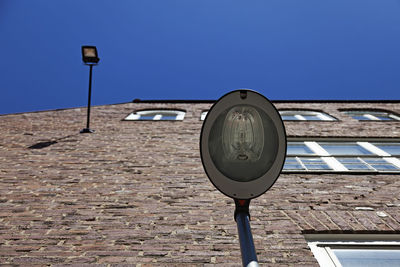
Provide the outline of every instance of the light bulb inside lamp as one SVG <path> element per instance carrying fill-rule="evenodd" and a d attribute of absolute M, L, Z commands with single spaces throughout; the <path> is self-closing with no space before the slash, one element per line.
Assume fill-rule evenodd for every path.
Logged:
<path fill-rule="evenodd" d="M 223 124 L 222 139 L 224 154 L 228 160 L 246 162 L 254 162 L 260 159 L 264 146 L 264 130 L 262 120 L 260 115 L 256 109 L 250 106 L 240 105 L 232 108 L 227 114 Z"/>
<path fill-rule="evenodd" d="M 233 106 L 220 113 L 220 114 L 215 120 L 211 128 L 209 136 L 208 145 L 210 156 L 218 171 L 230 179 L 239 182 L 245 182 L 254 180 L 260 177 L 266 173 L 272 165 L 275 159 L 278 146 L 278 137 L 276 129 L 270 117 L 261 109 L 255 106 L 242 104 Z"/>

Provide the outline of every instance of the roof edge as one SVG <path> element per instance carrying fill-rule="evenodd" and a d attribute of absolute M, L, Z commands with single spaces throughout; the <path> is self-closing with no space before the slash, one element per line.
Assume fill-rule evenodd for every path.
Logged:
<path fill-rule="evenodd" d="M 213 103 L 217 101 L 215 100 L 176 100 L 178 99 L 171 100 L 165 99 L 167 100 L 156 100 L 158 99 L 152 100 L 147 100 L 135 99 L 131 101 L 133 102 L 131 103 Z"/>
<path fill-rule="evenodd" d="M 269 100 L 273 103 L 400 103 L 400 100 Z M 169 99 L 161 100 L 154 99 L 152 100 L 147 100 L 135 99 L 129 102 L 124 102 L 109 104 L 104 104 L 92 105 L 92 107 L 107 106 L 119 105 L 133 103 L 168 103 L 177 104 L 181 103 L 183 104 L 198 103 L 211 104 L 216 102 L 218 100 L 179 100 L 175 99 L 167 100 Z M 66 110 L 84 108 L 88 108 L 85 106 L 78 106 L 76 107 L 70 107 L 54 109 L 48 109 L 33 111 L 27 111 L 11 113 L 6 113 L 0 114 L 0 116 L 15 115 L 30 113 L 35 113 L 55 111 L 61 111 Z"/>
<path fill-rule="evenodd" d="M 400 100 L 272 100 L 270 99 L 271 102 L 276 103 L 400 103 Z M 171 100 L 165 99 L 158 99 L 160 100 L 155 99 L 143 100 L 139 99 L 135 99 L 131 101 L 134 103 L 214 103 L 218 100 L 187 100 L 169 99 Z"/>

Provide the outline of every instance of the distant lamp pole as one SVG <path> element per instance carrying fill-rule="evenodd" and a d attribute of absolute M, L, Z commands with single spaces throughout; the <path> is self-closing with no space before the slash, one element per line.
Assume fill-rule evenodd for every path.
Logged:
<path fill-rule="evenodd" d="M 92 74 L 92 69 L 94 65 L 97 65 L 100 59 L 98 58 L 97 49 L 95 46 L 82 46 L 82 59 L 85 65 L 87 65 L 90 67 L 89 80 L 89 90 L 88 97 L 87 118 L 87 123 L 86 128 L 82 129 L 79 133 L 92 133 L 95 131 L 89 128 L 90 120 L 90 116 L 91 98 L 91 94 Z"/>
<path fill-rule="evenodd" d="M 276 181 L 283 167 L 286 155 L 286 135 L 283 123 L 277 110 L 269 100 L 257 92 L 249 90 L 237 90 L 229 93 L 220 98 L 209 110 L 202 127 L 200 141 L 200 153 L 204 169 L 209 179 L 218 190 L 234 200 L 235 206 L 234 218 L 237 223 L 243 266 L 259 266 L 257 258 L 249 221 L 250 219 L 249 208 L 250 200 L 264 194 Z"/>

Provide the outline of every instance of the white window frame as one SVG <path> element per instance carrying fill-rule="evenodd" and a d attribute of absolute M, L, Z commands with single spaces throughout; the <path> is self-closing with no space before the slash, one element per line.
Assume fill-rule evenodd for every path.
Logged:
<path fill-rule="evenodd" d="M 287 155 L 287 157 L 297 159 L 300 163 L 304 169 L 300 170 L 288 169 L 283 169 L 283 172 L 332 172 L 377 172 L 381 173 L 390 172 L 400 172 L 400 159 L 395 156 L 393 156 L 372 144 L 371 142 L 367 142 L 363 141 L 362 142 L 352 141 L 306 141 L 302 142 L 293 140 L 295 141 L 288 141 L 289 145 L 291 142 L 296 143 L 302 143 L 313 152 L 313 154 L 297 155 L 295 154 L 291 155 Z M 332 155 L 319 144 L 318 142 L 335 144 L 340 145 L 348 143 L 356 144 L 360 146 L 368 151 L 372 153 L 372 155 Z M 315 170 L 307 169 L 301 161 L 300 157 L 318 158 L 322 159 L 332 170 L 323 169 L 319 170 Z M 368 163 L 361 159 L 364 158 L 373 157 L 382 159 L 395 166 L 399 170 L 388 170 L 390 171 L 380 170 L 376 169 Z M 362 162 L 359 163 L 365 165 L 370 169 L 360 170 L 350 170 L 336 158 L 356 158 Z M 375 141 L 375 145 L 380 143 Z"/>
<path fill-rule="evenodd" d="M 400 234 L 328 234 L 327 235 L 321 234 L 306 234 L 305 237 L 309 246 L 320 266 L 327 267 L 340 267 L 342 266 L 334 253 L 331 249 L 331 247 L 339 246 L 350 249 L 354 249 L 373 246 L 380 249 L 397 247 L 400 249 Z"/>
<path fill-rule="evenodd" d="M 329 115 L 324 113 L 315 111 L 299 110 L 280 110 L 279 112 L 281 116 L 293 116 L 298 120 L 307 121 L 307 120 L 304 116 L 315 116 L 320 119 L 315 121 L 335 121 L 336 119 Z M 310 120 L 308 120 L 308 121 L 312 121 Z"/>
<path fill-rule="evenodd" d="M 185 112 L 180 110 L 167 110 L 156 109 L 152 110 L 142 110 L 134 112 L 128 115 L 124 120 L 140 120 L 141 116 L 153 115 L 153 118 L 150 120 L 161 120 L 163 115 L 161 114 L 168 114 L 168 116 L 175 116 L 175 119 L 171 120 L 181 121 L 183 120 L 185 116 Z"/>
<path fill-rule="evenodd" d="M 208 111 L 203 111 L 201 114 L 200 120 L 203 121 L 204 121 L 208 113 Z"/>

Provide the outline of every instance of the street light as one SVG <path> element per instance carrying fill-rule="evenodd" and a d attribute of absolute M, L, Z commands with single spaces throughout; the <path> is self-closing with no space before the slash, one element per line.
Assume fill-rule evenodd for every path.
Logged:
<path fill-rule="evenodd" d="M 235 212 L 234 216 L 238 228 L 243 266 L 258 266 L 257 259 L 249 222 L 249 208 L 250 200 L 263 194 L 275 183 L 282 169 L 286 155 L 286 135 L 284 125 L 278 112 L 271 102 L 261 94 L 250 90 L 237 90 L 229 93 L 220 98 L 210 109 L 202 126 L 200 141 L 200 152 L 203 166 L 208 177 L 215 187 L 224 194 L 234 199 L 235 205 Z"/>
<path fill-rule="evenodd" d="M 100 59 L 98 58 L 97 49 L 95 46 L 82 46 L 82 59 L 85 65 L 87 65 L 90 67 L 89 78 L 89 91 L 88 98 L 87 119 L 87 123 L 86 128 L 82 129 L 79 133 L 92 133 L 95 131 L 89 128 L 90 121 L 90 117 L 91 97 L 91 93 L 92 73 L 92 69 L 94 65 L 97 65 Z"/>

